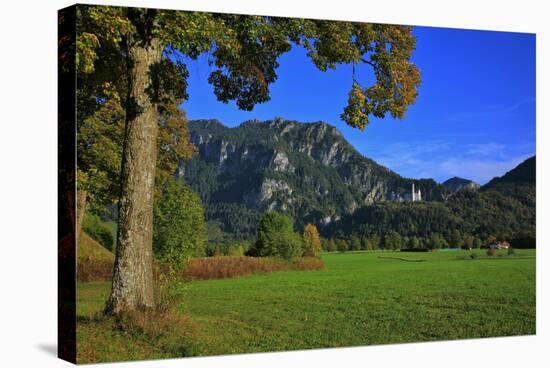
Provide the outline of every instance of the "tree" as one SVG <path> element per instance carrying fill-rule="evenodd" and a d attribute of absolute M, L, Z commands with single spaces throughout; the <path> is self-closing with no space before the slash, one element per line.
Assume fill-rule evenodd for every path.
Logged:
<path fill-rule="evenodd" d="M 375 250 L 376 248 L 374 244 L 370 239 L 366 239 L 365 242 L 365 249 L 368 250 Z"/>
<path fill-rule="evenodd" d="M 186 98 L 187 67 L 179 61 L 181 56 L 196 58 L 201 54 L 210 51 L 213 69 L 209 79 L 219 100 L 223 102 L 234 100 L 239 108 L 250 111 L 255 104 L 269 101 L 269 85 L 275 81 L 278 57 L 291 49 L 293 44 L 303 46 L 314 63 L 320 70 L 334 69 L 338 63 L 365 64 L 374 68 L 375 84 L 364 89 L 354 78 L 347 106 L 342 117 L 350 126 L 365 129 L 370 116 L 383 117 L 387 114 L 402 119 L 408 107 L 415 101 L 420 80 L 419 70 L 409 61 L 416 44 L 410 27 L 404 26 L 282 18 L 276 17 L 217 14 L 135 8 L 91 6 L 78 6 L 76 64 L 79 73 L 91 73 L 99 63 L 104 47 L 115 51 L 114 60 L 122 60 L 106 80 L 124 79 L 125 117 L 118 235 L 113 284 L 107 311 L 115 315 L 127 310 L 153 308 L 151 247 L 152 241 L 154 177 L 157 166 L 157 141 L 159 134 L 159 115 L 164 105 Z"/>
<path fill-rule="evenodd" d="M 293 229 L 293 223 L 290 218 L 277 212 L 268 212 L 261 219 L 258 230 L 258 235 L 253 254 L 262 257 L 270 256 L 279 257 L 289 260 L 302 254 L 303 250 L 302 239 Z"/>
<path fill-rule="evenodd" d="M 195 193 L 183 182 L 172 178 L 164 184 L 159 199 L 155 202 L 154 213 L 154 223 L 153 250 L 156 257 L 164 263 L 181 269 L 187 260 L 194 256 L 202 256 L 204 252 L 204 247 L 206 235 L 206 227 L 204 217 L 204 212 L 199 196 Z"/>
<path fill-rule="evenodd" d="M 463 244 L 463 238 L 459 230 L 455 229 L 453 229 L 451 233 L 450 241 L 450 245 L 451 247 L 455 247 L 462 248 Z"/>
<path fill-rule="evenodd" d="M 445 243 L 445 241 L 443 237 L 438 233 L 432 233 L 429 238 L 429 248 L 432 249 L 440 249 L 444 247 Z"/>
<path fill-rule="evenodd" d="M 384 249 L 389 249 L 387 250 L 396 249 L 400 249 L 402 245 L 402 239 L 400 235 L 400 234 L 395 231 L 390 231 L 389 233 L 384 236 Z"/>
<path fill-rule="evenodd" d="M 360 239 L 356 236 L 355 235 L 351 237 L 350 242 L 350 249 L 353 250 L 360 250 L 361 248 L 361 243 Z"/>
<path fill-rule="evenodd" d="M 214 248 L 212 255 L 214 257 L 218 257 L 222 255 L 221 249 L 219 245 L 216 245 Z"/>
<path fill-rule="evenodd" d="M 420 246 L 420 242 L 418 238 L 414 236 L 412 236 L 411 238 L 410 236 L 407 246 L 409 248 L 418 248 Z"/>
<path fill-rule="evenodd" d="M 219 222 L 215 221 L 208 221 L 207 224 L 207 238 L 209 242 L 216 243 L 222 242 L 224 239 L 224 233 L 221 226 Z"/>
<path fill-rule="evenodd" d="M 480 238 L 476 237 L 475 237 L 473 241 L 473 248 L 479 249 L 480 248 L 482 244 L 482 240 Z"/>
<path fill-rule="evenodd" d="M 304 227 L 303 238 L 303 256 L 315 257 L 319 258 L 322 250 L 320 236 L 316 226 L 313 224 L 308 224 Z"/>
<path fill-rule="evenodd" d="M 328 240 L 327 249 L 328 252 L 333 252 L 337 250 L 337 246 L 335 241 L 332 238 Z"/>
<path fill-rule="evenodd" d="M 465 234 L 463 240 L 463 248 L 466 249 L 470 249 L 474 247 L 474 238 L 472 235 L 468 234 Z"/>
<path fill-rule="evenodd" d="M 371 244 L 372 242 L 373 249 L 377 249 L 381 248 L 381 244 L 382 242 L 380 237 L 377 233 L 370 238 Z"/>
<path fill-rule="evenodd" d="M 338 251 L 343 253 L 344 252 L 348 251 L 349 247 L 349 245 L 347 241 L 343 239 L 339 239 L 337 242 L 337 247 Z"/>

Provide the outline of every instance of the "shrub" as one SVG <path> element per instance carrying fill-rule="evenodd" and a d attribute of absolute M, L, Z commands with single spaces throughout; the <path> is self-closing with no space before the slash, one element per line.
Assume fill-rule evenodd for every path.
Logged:
<path fill-rule="evenodd" d="M 268 256 L 281 257 L 288 260 L 301 255 L 303 250 L 302 238 L 298 234 L 293 231 L 293 225 L 292 220 L 288 217 L 276 212 L 268 212 L 263 217 L 260 222 L 258 230 L 258 239 L 253 250 L 251 251 L 251 255 L 264 257 Z"/>
<path fill-rule="evenodd" d="M 510 247 L 509 249 L 508 247 L 507 254 L 507 255 L 511 256 L 515 255 L 515 251 L 514 248 Z"/>
<path fill-rule="evenodd" d="M 470 258 L 473 259 L 477 259 L 478 257 L 477 253 L 471 252 L 470 254 Z"/>
<path fill-rule="evenodd" d="M 193 256 L 203 256 L 206 228 L 204 217 L 204 211 L 199 196 L 184 183 L 175 179 L 169 179 L 163 187 L 160 196 L 154 206 L 153 249 L 156 257 L 163 262 L 176 266 L 183 266 L 188 259 Z"/>
<path fill-rule="evenodd" d="M 303 251 L 303 240 L 298 234 L 294 232 L 284 233 L 274 234 L 272 237 L 273 245 L 277 251 L 272 255 L 281 257 L 284 259 L 289 260 L 302 255 Z"/>
<path fill-rule="evenodd" d="M 319 233 L 316 226 L 312 224 L 308 224 L 304 227 L 303 240 L 303 256 L 314 257 L 320 257 L 321 249 L 321 242 L 320 238 Z"/>
<path fill-rule="evenodd" d="M 230 256 L 243 256 L 245 252 L 243 246 L 238 244 L 234 245 L 230 245 L 228 248 L 227 255 Z"/>
<path fill-rule="evenodd" d="M 493 248 L 488 248 L 487 251 L 487 255 L 490 256 L 495 256 L 497 254 L 497 250 Z"/>
<path fill-rule="evenodd" d="M 111 229 L 105 222 L 103 222 L 99 216 L 92 214 L 86 213 L 84 217 L 82 225 L 83 231 L 110 251 L 114 251 L 114 238 L 112 234 Z"/>

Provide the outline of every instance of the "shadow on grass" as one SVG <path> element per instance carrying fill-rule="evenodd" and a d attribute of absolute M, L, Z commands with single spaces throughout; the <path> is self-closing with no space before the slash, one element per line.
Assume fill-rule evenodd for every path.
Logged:
<path fill-rule="evenodd" d="M 379 259 L 387 259 L 398 260 L 408 262 L 423 262 L 426 260 L 422 259 L 402 258 L 396 257 L 382 256 L 378 256 Z"/>

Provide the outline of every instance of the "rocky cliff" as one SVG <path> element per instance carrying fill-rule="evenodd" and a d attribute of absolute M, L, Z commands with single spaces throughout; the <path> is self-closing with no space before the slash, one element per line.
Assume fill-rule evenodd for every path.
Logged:
<path fill-rule="evenodd" d="M 236 205 L 258 213 L 268 210 L 275 210 L 290 213 L 299 223 L 314 222 L 322 225 L 333 221 L 363 205 L 386 200 L 403 200 L 414 182 L 416 188 L 421 188 L 425 200 L 440 200 L 450 191 L 430 179 L 415 180 L 403 178 L 396 173 L 363 156 L 350 145 L 336 128 L 324 122 L 304 123 L 276 119 L 269 121 L 247 121 L 237 127 L 229 128 L 215 120 L 190 121 L 189 128 L 191 141 L 198 147 L 199 154 L 192 160 L 180 162 L 177 175 L 184 178 L 202 197 L 210 220 L 218 220 L 223 226 L 224 221 L 215 210 L 223 203 Z"/>
<path fill-rule="evenodd" d="M 454 177 L 449 179 L 442 183 L 442 185 L 446 187 L 452 191 L 455 192 L 462 189 L 477 190 L 480 188 L 480 184 L 477 183 L 471 180 L 461 178 L 457 177 Z"/>

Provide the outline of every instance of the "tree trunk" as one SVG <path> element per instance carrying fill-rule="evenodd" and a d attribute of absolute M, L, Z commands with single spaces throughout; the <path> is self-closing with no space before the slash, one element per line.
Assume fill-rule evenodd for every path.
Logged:
<path fill-rule="evenodd" d="M 77 199 L 76 226 L 76 240 L 78 245 L 78 243 L 80 239 L 80 237 L 83 220 L 83 218 L 85 213 L 87 194 L 88 193 L 84 190 L 77 190 Z"/>
<path fill-rule="evenodd" d="M 123 154 L 117 244 L 111 295 L 106 311 L 114 315 L 137 310 L 149 310 L 154 306 L 153 289 L 152 248 L 152 232 L 154 191 L 157 150 L 158 122 L 158 113 L 156 104 L 151 100 L 146 90 L 150 82 L 149 70 L 151 65 L 160 61 L 162 50 L 157 39 L 153 39 L 145 44 L 142 42 L 130 44 L 128 51 L 130 80 Z"/>

